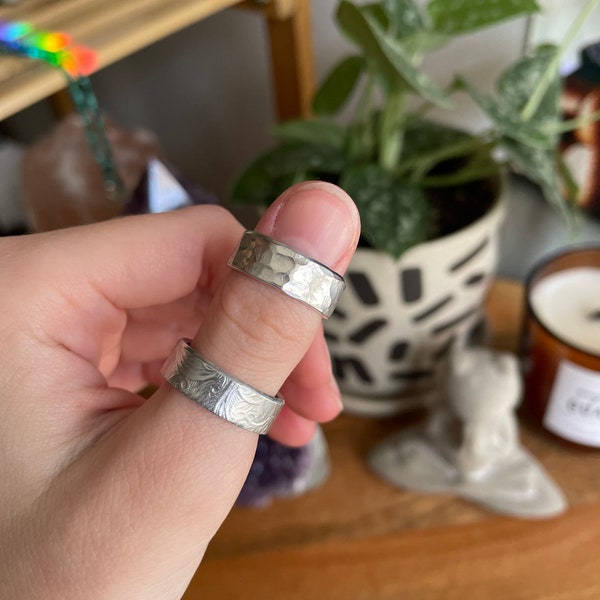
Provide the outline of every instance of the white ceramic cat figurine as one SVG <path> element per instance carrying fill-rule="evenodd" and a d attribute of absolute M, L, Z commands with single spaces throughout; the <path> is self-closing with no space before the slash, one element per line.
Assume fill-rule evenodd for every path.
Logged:
<path fill-rule="evenodd" d="M 382 442 L 370 455 L 370 464 L 375 472 L 397 486 L 430 492 L 453 493 L 472 500 L 498 512 L 527 518 L 556 516 L 566 510 L 566 501 L 562 493 L 537 461 L 520 446 L 515 409 L 521 396 L 521 381 L 517 361 L 513 355 L 482 348 L 462 348 L 454 353 L 440 372 L 441 391 L 439 401 L 431 408 L 425 423 L 410 430 L 401 432 Z"/>

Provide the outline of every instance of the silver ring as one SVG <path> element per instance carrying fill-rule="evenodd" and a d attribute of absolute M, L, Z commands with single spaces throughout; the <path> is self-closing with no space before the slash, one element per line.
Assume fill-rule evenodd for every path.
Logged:
<path fill-rule="evenodd" d="M 168 358 L 161 371 L 167 382 L 192 400 L 218 416 L 243 429 L 260 434 L 266 434 L 285 403 L 282 399 L 264 394 L 224 372 L 215 365 L 200 355 L 190 344 L 190 339 L 180 339 Z"/>
<path fill-rule="evenodd" d="M 265 235 L 255 231 L 245 231 L 236 252 L 228 264 L 232 267 L 245 273 L 282 291 L 287 295 L 306 304 L 320 313 L 324 318 L 328 318 L 333 312 L 345 285 L 344 278 L 322 264 Z"/>

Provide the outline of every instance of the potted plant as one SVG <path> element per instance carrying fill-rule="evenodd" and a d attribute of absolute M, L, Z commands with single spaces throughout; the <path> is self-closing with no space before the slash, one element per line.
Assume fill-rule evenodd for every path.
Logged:
<path fill-rule="evenodd" d="M 362 243 L 347 273 L 348 289 L 326 327 L 336 375 L 348 400 L 357 395 L 385 398 L 353 405 L 377 413 L 391 411 L 427 396 L 433 388 L 435 366 L 453 345 L 464 344 L 480 319 L 483 301 L 495 267 L 497 234 L 502 214 L 502 171 L 509 164 L 539 184 L 549 200 L 572 222 L 571 202 L 576 190 L 558 151 L 558 135 L 578 123 L 562 121 L 559 105 L 560 81 L 558 67 L 561 50 L 574 35 L 575 23 L 561 47 L 542 45 L 499 74 L 494 96 L 481 91 L 457 72 L 449 86 L 440 88 L 420 68 L 425 56 L 459 36 L 520 16 L 532 14 L 540 9 L 534 0 L 429 0 L 423 8 L 414 0 L 382 0 L 365 4 L 341 0 L 336 11 L 337 24 L 357 50 L 342 60 L 322 83 L 313 100 L 314 118 L 286 122 L 275 129 L 278 145 L 255 160 L 239 178 L 233 189 L 233 201 L 253 204 L 270 202 L 290 184 L 310 178 L 336 182 L 354 198 L 362 219 Z M 490 127 L 475 135 L 428 119 L 432 107 L 452 108 L 453 94 L 466 92 L 489 118 Z M 352 100 L 352 116 L 344 122 L 337 115 Z M 588 2 L 579 21 L 599 2 Z"/>

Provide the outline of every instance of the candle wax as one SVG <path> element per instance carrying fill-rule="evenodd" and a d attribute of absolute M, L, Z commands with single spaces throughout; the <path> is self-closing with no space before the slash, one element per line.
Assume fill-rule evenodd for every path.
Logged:
<path fill-rule="evenodd" d="M 574 347 L 596 355 L 600 355 L 600 320 L 597 315 L 600 308 L 600 268 L 588 267 L 579 267 L 552 273 L 537 283 L 531 293 L 531 305 L 540 322 L 558 338 Z"/>

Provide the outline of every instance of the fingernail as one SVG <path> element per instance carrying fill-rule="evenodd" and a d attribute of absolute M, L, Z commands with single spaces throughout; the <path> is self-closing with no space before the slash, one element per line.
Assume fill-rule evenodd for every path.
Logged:
<path fill-rule="evenodd" d="M 280 196 L 264 215 L 256 229 L 329 266 L 334 266 L 347 251 L 357 234 L 358 224 L 357 212 L 354 204 L 347 194 L 334 185 L 321 182 L 310 182 L 296 185 Z"/>

